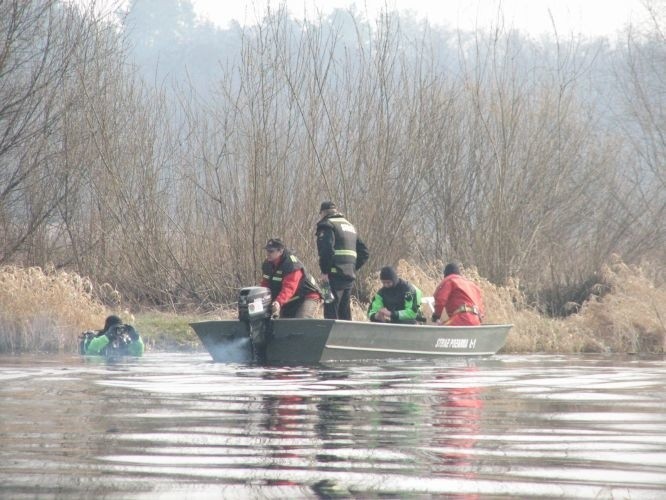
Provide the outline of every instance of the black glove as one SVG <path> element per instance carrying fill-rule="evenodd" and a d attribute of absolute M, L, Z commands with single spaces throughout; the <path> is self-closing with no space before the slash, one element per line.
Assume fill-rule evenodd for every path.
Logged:
<path fill-rule="evenodd" d="M 80 339 L 85 340 L 89 339 L 95 336 L 98 332 L 90 330 L 88 330 L 81 333 Z"/>
<path fill-rule="evenodd" d="M 431 319 L 433 323 L 437 322 L 439 319 L 439 317 L 437 315 L 433 313 Z"/>
<path fill-rule="evenodd" d="M 107 331 L 103 334 L 108 338 L 109 342 L 113 341 L 117 338 L 118 334 L 118 330 L 116 327 L 112 327 Z"/>
<path fill-rule="evenodd" d="M 128 332 L 130 339 L 134 342 L 138 341 L 139 337 L 139 335 L 137 331 L 132 327 L 128 327 Z"/>

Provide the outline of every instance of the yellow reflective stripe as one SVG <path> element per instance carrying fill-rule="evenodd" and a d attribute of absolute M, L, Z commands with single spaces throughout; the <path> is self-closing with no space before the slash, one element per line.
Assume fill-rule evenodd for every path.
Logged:
<path fill-rule="evenodd" d="M 338 255 L 348 256 L 357 257 L 357 255 L 356 251 L 352 250 L 347 250 L 341 249 L 343 250 L 335 250 L 334 254 L 337 256 Z"/>
<path fill-rule="evenodd" d="M 279 277 L 274 276 L 273 278 L 272 276 L 272 280 L 277 281 L 282 281 L 282 279 L 283 278 Z"/>

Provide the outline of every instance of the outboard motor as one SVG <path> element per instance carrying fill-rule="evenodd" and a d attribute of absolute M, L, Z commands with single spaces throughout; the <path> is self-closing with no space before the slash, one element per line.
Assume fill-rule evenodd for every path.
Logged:
<path fill-rule="evenodd" d="M 241 288 L 238 301 L 238 319 L 246 324 L 252 345 L 254 359 L 259 362 L 263 363 L 265 359 L 265 350 L 267 341 L 271 331 L 271 325 L 270 321 L 271 313 L 271 293 L 268 288 L 256 286 Z"/>

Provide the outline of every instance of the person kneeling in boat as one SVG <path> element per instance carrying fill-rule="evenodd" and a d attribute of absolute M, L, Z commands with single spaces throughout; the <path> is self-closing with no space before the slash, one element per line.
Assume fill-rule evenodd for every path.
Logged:
<path fill-rule="evenodd" d="M 262 265 L 262 275 L 261 286 L 269 288 L 271 292 L 272 304 L 272 316 L 286 318 L 314 318 L 318 308 L 321 295 L 319 288 L 300 260 L 286 248 L 282 240 L 278 238 L 269 239 L 265 247 L 266 259 Z"/>
<path fill-rule="evenodd" d="M 417 287 L 398 277 L 396 270 L 391 266 L 384 266 L 379 273 L 383 287 L 374 295 L 368 311 L 368 316 L 371 322 L 414 324 L 425 321 L 420 312 L 422 293 Z"/>
<path fill-rule="evenodd" d="M 434 309 L 432 320 L 439 325 L 456 326 L 476 326 L 481 324 L 483 316 L 483 301 L 481 289 L 470 280 L 462 276 L 458 263 L 448 263 L 444 269 L 444 277 L 434 292 Z M 442 321 L 441 316 L 444 309 L 448 316 L 448 320 Z"/>
<path fill-rule="evenodd" d="M 121 318 L 115 315 L 111 315 L 106 318 L 103 330 L 99 331 L 88 331 L 83 333 L 80 346 L 80 350 L 81 354 L 92 355 L 130 355 L 139 357 L 143 355 L 145 347 L 143 341 L 137 331 L 131 325 L 123 324 Z"/>

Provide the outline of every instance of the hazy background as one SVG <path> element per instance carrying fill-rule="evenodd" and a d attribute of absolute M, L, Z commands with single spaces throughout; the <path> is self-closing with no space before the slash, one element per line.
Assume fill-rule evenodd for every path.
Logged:
<path fill-rule="evenodd" d="M 401 258 L 437 270 L 443 260 L 460 259 L 496 284 L 512 278 L 544 312 L 563 314 L 568 302 L 581 302 L 600 280 L 598 270 L 616 254 L 630 264 L 656 263 L 656 281 L 663 280 L 666 227 L 666 80 L 665 2 L 634 3 L 627 24 L 603 37 L 585 35 L 575 23 L 558 28 L 558 12 L 552 10 L 553 29 L 547 34 L 516 30 L 517 20 L 495 4 L 475 10 L 482 20 L 473 31 L 423 19 L 423 13 L 386 12 L 374 18 L 367 9 L 334 9 L 305 17 L 280 6 L 253 7 L 252 23 L 205 20 L 205 8 L 183 0 L 134 0 L 116 5 L 12 0 L 0 5 L 0 264 L 64 268 L 117 288 L 130 303 L 175 307 L 233 302 L 238 287 L 256 283 L 266 238 L 282 236 L 311 269 L 317 272 L 314 227 L 321 200 L 336 200 L 370 247 L 371 260 L 360 276 L 358 294 L 364 298 L 366 276 Z M 610 4 L 598 13 L 601 19 L 615 12 Z"/>

